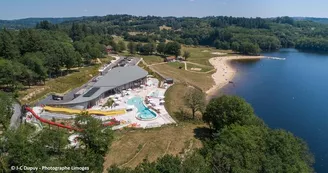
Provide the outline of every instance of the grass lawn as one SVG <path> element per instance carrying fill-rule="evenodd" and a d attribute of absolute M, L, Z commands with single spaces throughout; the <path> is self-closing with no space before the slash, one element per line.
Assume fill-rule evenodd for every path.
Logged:
<path fill-rule="evenodd" d="M 179 126 L 167 126 L 159 128 L 154 129 L 140 130 L 134 130 L 119 132 L 115 132 L 116 139 L 112 144 L 109 152 L 105 158 L 104 169 L 105 171 L 111 165 L 116 164 L 120 166 L 132 167 L 136 167 L 140 163 L 142 163 L 144 159 L 148 159 L 150 161 L 154 161 L 158 158 L 166 154 L 178 155 L 185 154 L 186 150 L 198 148 L 202 147 L 202 143 L 199 139 L 195 138 L 195 132 L 199 133 L 205 125 L 195 125 L 187 123 L 179 124 Z"/>
<path fill-rule="evenodd" d="M 215 68 L 213 66 L 199 65 L 194 64 L 190 63 L 187 62 L 187 69 L 193 71 L 190 69 L 195 68 L 201 68 L 201 70 L 197 72 L 207 72 L 212 70 Z"/>
<path fill-rule="evenodd" d="M 183 98 L 187 87 L 189 86 L 183 83 L 175 83 L 173 86 L 169 87 L 165 94 L 165 107 L 169 114 L 170 115 L 176 120 L 178 120 L 182 118 L 183 117 L 175 117 L 177 116 L 176 112 L 178 112 L 180 108 L 185 109 L 187 109 L 186 108 L 183 102 Z"/>
<path fill-rule="evenodd" d="M 211 76 L 211 73 L 205 73 L 207 74 L 201 73 L 196 73 L 185 71 L 183 67 L 183 69 L 179 69 L 178 67 L 175 67 L 175 64 L 171 65 L 167 64 L 163 64 L 154 66 L 151 67 L 158 71 L 163 75 L 167 77 L 170 77 L 183 83 L 184 82 L 185 82 L 191 85 L 199 87 L 199 88 L 205 92 L 206 91 L 211 88 L 214 84 L 214 82 Z"/>
<path fill-rule="evenodd" d="M 164 62 L 164 60 L 161 56 L 153 55 L 140 55 L 148 65 L 159 63 Z"/>
<path fill-rule="evenodd" d="M 32 86 L 31 88 L 19 92 L 19 100 L 20 100 L 22 104 L 27 103 L 32 104 L 43 98 L 45 96 L 50 93 L 63 93 L 67 92 L 72 89 L 82 86 L 83 84 L 87 82 L 93 77 L 98 74 L 99 65 L 95 65 L 95 66 L 80 68 L 78 72 L 74 72 L 65 76 L 47 80 L 45 85 L 39 86 Z"/>
<path fill-rule="evenodd" d="M 232 53 L 231 51 L 223 50 L 219 50 L 214 48 L 206 47 L 199 47 L 183 46 L 182 49 L 182 56 L 184 51 L 187 51 L 191 53 L 191 55 L 188 59 L 188 61 L 193 62 L 200 64 L 206 65 L 207 66 L 211 66 L 211 65 L 208 60 L 213 57 L 217 57 L 219 55 L 215 55 L 211 53 L 214 52 L 231 53 Z"/>
<path fill-rule="evenodd" d="M 168 62 L 167 65 L 168 65 L 175 68 L 179 69 L 181 66 L 184 71 L 185 67 L 184 63 L 176 62 Z"/>

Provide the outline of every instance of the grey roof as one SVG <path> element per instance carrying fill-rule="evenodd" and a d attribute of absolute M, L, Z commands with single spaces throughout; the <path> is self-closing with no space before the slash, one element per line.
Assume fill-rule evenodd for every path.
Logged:
<path fill-rule="evenodd" d="M 105 92 L 115 88 L 142 78 L 146 77 L 148 74 L 148 72 L 141 68 L 137 66 L 129 66 L 125 67 L 118 67 L 111 70 L 105 75 L 98 80 L 93 86 L 92 88 L 79 96 L 70 102 L 62 103 L 61 104 L 67 105 L 71 104 L 75 104 L 84 103 L 95 99 Z M 94 87 L 99 88 L 99 89 L 90 96 L 88 97 L 83 96 Z"/>

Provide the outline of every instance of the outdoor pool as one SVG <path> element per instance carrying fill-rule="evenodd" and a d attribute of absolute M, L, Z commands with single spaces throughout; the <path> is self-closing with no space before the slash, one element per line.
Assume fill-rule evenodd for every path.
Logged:
<path fill-rule="evenodd" d="M 156 113 L 149 109 L 150 108 L 145 107 L 145 104 L 144 106 L 143 101 L 141 97 L 134 97 L 130 99 L 129 99 L 127 103 L 127 104 L 132 105 L 133 105 L 137 108 L 138 112 L 137 118 L 141 120 L 151 120 L 156 118 L 157 117 Z"/>

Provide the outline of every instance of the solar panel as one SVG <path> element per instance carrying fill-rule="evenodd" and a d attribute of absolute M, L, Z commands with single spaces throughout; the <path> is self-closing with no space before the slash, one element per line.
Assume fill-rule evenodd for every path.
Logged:
<path fill-rule="evenodd" d="M 82 96 L 84 97 L 90 97 L 101 88 L 97 87 L 93 87 L 92 89 L 87 92 L 87 93 Z"/>

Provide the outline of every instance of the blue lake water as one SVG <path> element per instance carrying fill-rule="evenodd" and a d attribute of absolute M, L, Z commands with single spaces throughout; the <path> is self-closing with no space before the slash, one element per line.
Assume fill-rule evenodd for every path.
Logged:
<path fill-rule="evenodd" d="M 228 94 L 238 95 L 246 99 L 253 107 L 257 115 L 263 119 L 271 128 L 282 128 L 292 132 L 297 136 L 303 138 L 308 144 L 311 151 L 315 156 L 316 161 L 315 168 L 316 172 L 321 173 L 328 172 L 328 54 L 321 54 L 300 52 L 294 49 L 283 49 L 277 52 L 264 53 L 265 56 L 286 58 L 285 62 L 282 60 L 262 59 L 264 60 L 242 62 L 236 61 L 231 63 L 238 68 L 238 73 L 234 79 L 234 84 L 230 84 L 223 88 L 222 92 Z"/>

